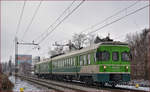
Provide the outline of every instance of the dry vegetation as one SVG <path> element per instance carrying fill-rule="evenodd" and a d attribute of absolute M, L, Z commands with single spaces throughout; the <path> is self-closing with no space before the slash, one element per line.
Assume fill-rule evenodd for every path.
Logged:
<path fill-rule="evenodd" d="M 9 80 L 7 75 L 0 73 L 0 92 L 12 92 L 13 86 L 14 88 L 13 82 L 12 84 L 10 80 Z"/>
<path fill-rule="evenodd" d="M 127 42 L 129 43 L 129 47 L 131 48 L 132 59 L 131 66 L 131 75 L 132 79 L 140 79 L 149 80 L 150 76 L 149 77 L 150 61 L 149 63 L 150 59 L 150 52 L 149 54 L 150 50 L 150 31 L 149 29 L 145 29 L 141 32 L 143 33 L 128 34 L 127 37 Z"/>

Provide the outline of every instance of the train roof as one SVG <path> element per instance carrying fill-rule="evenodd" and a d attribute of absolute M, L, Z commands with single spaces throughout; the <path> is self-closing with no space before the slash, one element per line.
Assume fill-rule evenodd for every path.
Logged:
<path fill-rule="evenodd" d="M 101 42 L 103 43 L 94 44 L 88 47 L 84 48 L 80 50 L 71 51 L 71 52 L 65 54 L 52 58 L 48 58 L 43 61 L 36 63 L 38 64 L 46 62 L 53 60 L 55 60 L 66 57 L 69 56 L 67 57 L 74 55 L 85 52 L 90 51 L 97 49 L 100 45 L 121 45 L 119 46 L 124 45 L 122 46 L 127 45 L 129 44 L 122 42 Z"/>

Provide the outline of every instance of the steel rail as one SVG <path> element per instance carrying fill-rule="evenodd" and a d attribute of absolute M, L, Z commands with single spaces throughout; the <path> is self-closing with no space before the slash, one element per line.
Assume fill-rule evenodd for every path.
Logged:
<path fill-rule="evenodd" d="M 20 77 L 31 82 L 33 82 L 43 86 L 45 86 L 49 88 L 53 89 L 57 91 L 70 91 L 68 92 L 72 91 L 70 92 L 75 91 L 75 92 L 78 91 L 76 92 L 81 91 L 79 92 L 84 91 L 82 92 L 91 91 L 89 92 L 96 91 L 111 91 L 115 92 L 119 90 L 121 92 L 121 91 L 125 92 L 123 91 L 138 92 L 142 92 L 140 91 L 144 92 L 141 90 L 139 90 L 124 88 L 117 87 L 113 88 L 108 86 L 102 87 L 97 86 L 93 85 L 85 85 L 84 83 L 70 82 L 66 82 L 54 80 L 41 79 L 34 77 L 28 76 L 18 75 L 18 77 Z"/>

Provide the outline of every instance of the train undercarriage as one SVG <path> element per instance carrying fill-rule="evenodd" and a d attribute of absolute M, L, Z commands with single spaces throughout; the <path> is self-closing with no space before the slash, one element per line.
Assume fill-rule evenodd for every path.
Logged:
<path fill-rule="evenodd" d="M 73 74 L 75 75 L 71 74 L 54 74 L 50 73 L 48 74 L 36 74 L 38 78 L 42 78 L 47 79 L 61 81 L 65 81 L 69 82 L 68 81 L 72 82 L 75 81 L 73 82 L 77 81 L 75 82 L 85 83 L 87 85 L 94 85 L 102 87 L 106 85 L 104 84 L 112 85 L 110 86 L 114 87 L 118 84 L 123 82 L 127 82 L 130 81 L 130 75 L 128 74 L 123 75 L 125 74 L 108 74 L 107 77 L 103 75 L 101 75 L 95 76 L 95 75 L 79 74 Z M 104 78 L 102 80 L 101 76 Z M 108 76 L 109 78 L 109 79 L 107 78 Z M 99 79 L 100 77 L 101 79 Z"/>

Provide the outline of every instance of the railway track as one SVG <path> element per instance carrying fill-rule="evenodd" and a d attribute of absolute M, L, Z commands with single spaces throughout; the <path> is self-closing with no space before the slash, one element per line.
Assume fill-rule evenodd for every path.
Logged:
<path fill-rule="evenodd" d="M 99 92 L 103 91 L 101 92 L 105 91 L 108 92 L 106 91 L 111 92 L 119 92 L 117 91 L 122 92 L 128 92 L 126 91 L 131 92 L 141 92 L 141 90 L 129 89 L 125 88 L 121 88 L 115 87 L 117 88 L 107 87 L 99 87 L 91 85 L 91 86 L 83 84 L 84 83 L 71 82 L 55 81 L 53 80 L 41 79 L 34 77 L 30 77 L 19 75 L 17 76 L 20 77 L 24 79 L 25 80 L 41 85 L 48 88 L 53 89 L 57 91 L 66 92 L 66 91 L 69 92 L 80 92 L 78 91 L 82 92 L 80 91 L 84 92 L 88 92 L 87 91 L 91 92 L 95 91 L 93 92 L 97 91 Z M 142 92 L 144 92 L 143 90 Z"/>

